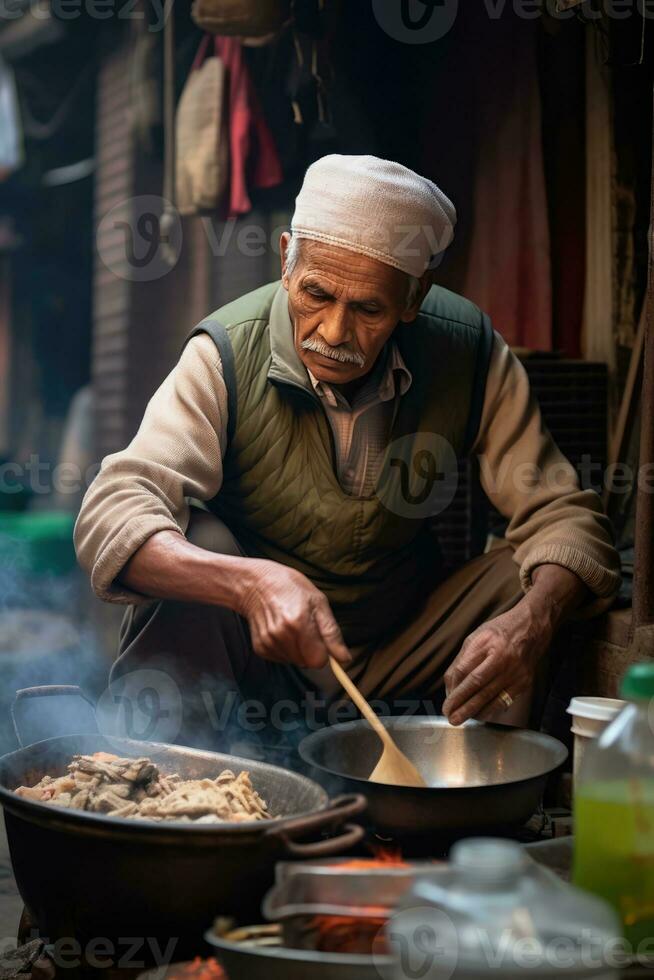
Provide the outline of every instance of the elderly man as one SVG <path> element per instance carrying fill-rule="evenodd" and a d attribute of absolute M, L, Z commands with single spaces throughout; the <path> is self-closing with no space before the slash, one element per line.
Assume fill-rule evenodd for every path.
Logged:
<path fill-rule="evenodd" d="M 188 742 L 220 744 L 217 708 L 229 691 L 269 709 L 279 698 L 299 702 L 308 691 L 328 704 L 340 697 L 327 658 L 340 660 L 368 699 L 430 701 L 456 725 L 472 717 L 525 723 L 535 679 L 558 626 L 571 615 L 589 615 L 608 606 L 619 585 L 618 560 L 597 495 L 579 487 L 574 471 L 544 429 L 523 368 L 477 306 L 433 284 L 435 260 L 450 242 L 456 218 L 452 204 L 432 182 L 395 163 L 364 156 L 328 156 L 310 167 L 296 203 L 291 233 L 281 238 L 282 278 L 220 309 L 193 330 L 178 364 L 150 401 L 140 429 L 127 449 L 106 459 L 83 504 L 76 530 L 77 551 L 99 597 L 128 604 L 114 679 L 142 667 L 159 667 L 173 676 L 183 693 L 185 717 L 181 737 Z M 447 576 L 430 522 L 461 458 L 478 455 L 484 490 L 509 523 L 504 544 Z"/>

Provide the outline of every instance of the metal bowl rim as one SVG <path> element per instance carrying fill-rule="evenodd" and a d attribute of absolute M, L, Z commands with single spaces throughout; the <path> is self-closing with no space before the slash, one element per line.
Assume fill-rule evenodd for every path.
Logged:
<path fill-rule="evenodd" d="M 416 793 L 453 792 L 465 793 L 470 790 L 508 786 L 517 786 L 549 775 L 565 762 L 569 754 L 565 745 L 554 737 L 542 732 L 470 720 L 459 726 L 451 726 L 444 716 L 422 717 L 388 716 L 379 718 L 385 726 L 392 729 L 396 723 L 398 729 L 445 728 L 457 731 L 472 728 L 477 728 L 498 731 L 513 737 L 537 743 L 552 750 L 553 760 L 547 767 L 520 778 L 493 782 L 482 782 L 468 783 L 464 786 L 399 787 L 384 783 L 374 784 L 376 789 L 409 790 Z M 310 753 L 313 746 L 344 730 L 350 731 L 371 730 L 368 721 L 360 720 L 338 723 L 305 736 L 299 744 L 298 751 L 304 762 L 325 773 L 365 786 L 370 786 L 370 780 L 330 768 L 316 761 Z M 555 753 L 559 758 L 554 760 Z"/>
<path fill-rule="evenodd" d="M 111 827 L 116 830 L 152 836 L 153 831 L 163 834 L 171 833 L 188 837 L 189 833 L 200 839 L 227 832 L 231 835 L 246 836 L 254 831 L 259 835 L 270 829 L 279 827 L 290 820 L 307 818 L 328 808 L 330 801 L 329 795 L 320 784 L 306 776 L 269 763 L 188 747 L 156 742 L 140 743 L 134 740 L 111 737 L 113 741 L 125 745 L 145 745 L 155 750 L 177 750 L 185 755 L 214 756 L 222 760 L 232 760 L 243 768 L 245 762 L 254 765 L 258 771 L 264 770 L 271 775 L 281 774 L 286 778 L 290 778 L 299 785 L 307 785 L 318 791 L 321 802 L 312 809 L 264 821 L 246 821 L 235 823 L 227 821 L 197 826 L 192 823 L 111 817 L 105 814 L 91 813 L 39 802 L 20 797 L 0 781 L 0 805 L 16 815 L 39 824 L 45 819 L 52 823 L 59 817 L 64 823 L 91 828 Z M 82 736 L 71 734 L 48 738 L 0 756 L 0 780 L 3 778 L 5 766 L 13 759 L 39 746 L 47 745 Z"/>
<path fill-rule="evenodd" d="M 223 940 L 215 935 L 211 928 L 204 933 L 204 940 L 214 948 L 244 955 L 255 956 L 270 959 L 290 960 L 310 963 L 319 958 L 322 964 L 337 966 L 391 966 L 394 962 L 393 956 L 382 954 L 373 957 L 363 954 L 353 954 L 333 953 L 294 949 L 283 947 L 259 947 Z"/>

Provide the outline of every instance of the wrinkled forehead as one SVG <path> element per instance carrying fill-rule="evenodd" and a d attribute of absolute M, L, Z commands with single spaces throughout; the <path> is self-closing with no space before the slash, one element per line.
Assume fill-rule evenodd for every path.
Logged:
<path fill-rule="evenodd" d="M 347 295 L 348 299 L 366 299 L 373 295 L 388 302 L 395 302 L 405 296 L 408 282 L 406 273 L 378 260 L 342 247 L 308 239 L 298 239 L 298 260 L 291 276 L 304 286 L 314 284 L 328 292 L 338 296 Z"/>

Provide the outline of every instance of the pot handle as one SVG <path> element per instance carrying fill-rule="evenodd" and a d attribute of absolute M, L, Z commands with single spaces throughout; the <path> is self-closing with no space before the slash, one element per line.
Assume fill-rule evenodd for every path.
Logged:
<path fill-rule="evenodd" d="M 367 806 L 366 798 L 360 794 L 347 794 L 335 798 L 326 809 L 307 817 L 301 817 L 285 821 L 280 826 L 266 831 L 265 837 L 280 843 L 288 856 L 299 858 L 320 858 L 336 855 L 360 842 L 365 835 L 364 829 L 357 824 L 346 823 L 343 828 L 343 833 L 324 841 L 309 843 L 298 843 L 292 838 L 331 827 L 335 824 L 342 824 L 346 819 L 361 814 Z"/>
<path fill-rule="evenodd" d="M 98 734 L 98 729 L 94 705 L 77 685 L 44 685 L 17 690 L 11 709 L 12 724 L 20 747 L 56 736 L 74 734 Z"/>

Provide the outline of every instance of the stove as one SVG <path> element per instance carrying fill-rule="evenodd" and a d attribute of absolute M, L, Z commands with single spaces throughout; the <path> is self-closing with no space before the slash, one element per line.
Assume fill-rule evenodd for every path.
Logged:
<path fill-rule="evenodd" d="M 320 863 L 323 886 L 334 888 L 339 881 L 347 888 L 338 896 L 331 892 L 332 915 L 340 915 L 343 924 L 341 948 L 347 948 L 347 919 L 353 916 L 366 919 L 357 912 L 357 898 L 359 907 L 385 906 L 391 909 L 419 876 L 433 873 L 446 858 L 455 838 L 433 840 L 430 853 L 416 858 L 405 840 L 402 852 L 393 843 L 370 834 L 363 842 L 346 855 Z M 543 844 L 569 832 L 571 824 L 570 810 L 558 808 L 542 810 L 524 827 L 517 831 L 509 829 L 499 835 L 517 839 L 526 844 Z M 279 941 L 295 946 L 329 945 L 330 937 L 323 932 L 316 935 L 317 921 L 307 925 L 307 917 L 284 916 L 289 925 L 284 926 Z M 135 978 L 144 968 L 152 966 L 152 957 L 139 954 L 136 967 L 127 967 L 119 965 L 129 952 L 128 948 L 120 950 L 113 967 L 102 967 L 103 980 L 110 980 L 113 972 L 117 978 Z M 298 862 L 288 862 L 278 865 L 278 881 L 283 880 L 297 888 L 308 880 L 302 871 L 310 865 Z M 82 964 L 76 969 L 67 968 L 59 971 L 66 980 L 96 978 L 99 971 L 89 964 Z M 37 923 L 24 914 L 19 931 L 19 942 L 26 943 L 40 939 Z M 174 959 L 185 959 L 207 954 L 207 948 L 200 944 L 198 948 L 174 950 Z M 368 946 L 383 929 L 384 912 L 381 911 L 368 931 Z M 283 895 L 266 902 L 265 915 L 272 917 L 275 908 L 281 908 Z M 339 873 L 338 866 L 359 861 L 358 873 L 344 875 Z M 283 900 L 288 907 L 296 901 L 290 893 Z M 313 909 L 313 918 L 317 917 L 318 911 Z M 244 926 L 251 923 L 235 923 Z"/>

